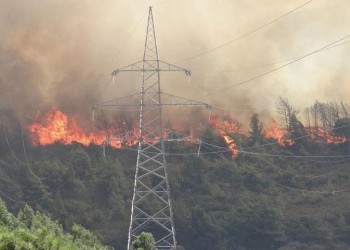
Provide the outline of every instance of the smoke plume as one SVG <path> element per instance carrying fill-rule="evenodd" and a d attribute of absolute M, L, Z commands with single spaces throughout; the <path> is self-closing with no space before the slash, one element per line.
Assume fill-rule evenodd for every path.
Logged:
<path fill-rule="evenodd" d="M 264 1 L 256 0 L 241 1 L 237 0 L 206 1 L 190 0 L 165 1 L 107 0 L 103 1 L 81 0 L 31 0 L 1 0 L 0 5 L 0 32 L 2 36 L 0 47 L 0 109 L 9 110 L 24 121 L 31 121 L 37 115 L 57 107 L 87 125 L 90 121 L 90 107 L 97 102 L 134 93 L 139 90 L 140 76 L 135 74 L 119 76 L 116 85 L 111 84 L 110 74 L 113 69 L 141 60 L 145 34 L 148 5 L 154 5 L 154 13 L 160 59 L 193 70 L 189 87 L 185 75 L 162 75 L 162 90 L 166 92 L 206 102 L 224 108 L 217 112 L 229 112 L 244 121 L 255 111 L 266 117 L 273 116 L 277 96 L 285 96 L 296 106 L 305 107 L 317 99 L 327 101 L 348 101 L 350 93 L 348 70 L 350 65 L 347 55 L 350 51 L 349 43 L 316 54 L 268 75 L 213 95 L 213 93 L 251 78 L 281 65 L 260 66 L 303 55 L 332 42 L 347 34 L 350 17 L 347 12 L 350 2 L 339 0 L 330 1 L 324 0 L 314 1 L 266 27 L 217 50 L 192 59 L 187 59 L 241 36 L 284 14 L 305 2 L 300 0 L 286 1 L 268 0 Z"/>

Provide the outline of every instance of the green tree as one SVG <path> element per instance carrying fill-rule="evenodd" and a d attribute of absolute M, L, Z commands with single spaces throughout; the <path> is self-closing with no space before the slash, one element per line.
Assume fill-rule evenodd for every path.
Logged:
<path fill-rule="evenodd" d="M 263 138 L 263 133 L 262 135 L 263 128 L 262 121 L 261 123 L 258 114 L 253 114 L 251 117 L 250 124 L 250 128 L 249 132 L 250 136 L 250 141 L 252 145 L 259 144 L 262 142 Z"/>
<path fill-rule="evenodd" d="M 4 202 L 0 201 L 0 250 L 23 250 L 46 249 L 57 250 L 62 249 L 71 250 L 69 249 L 96 250 L 107 250 L 108 248 L 104 246 L 98 241 L 97 237 L 87 230 L 77 225 L 73 225 L 71 233 L 65 233 L 62 228 L 61 225 L 51 219 L 50 217 L 39 212 L 34 213 L 34 212 L 29 206 L 25 206 L 24 209 L 19 212 L 17 218 L 8 212 Z"/>
<path fill-rule="evenodd" d="M 5 225 L 12 228 L 13 227 L 16 225 L 14 216 L 9 212 L 8 211 L 6 207 L 5 203 L 0 200 L 0 225 Z"/>
<path fill-rule="evenodd" d="M 307 133 L 304 126 L 297 118 L 295 114 L 292 114 L 290 117 L 288 131 L 291 139 L 294 143 L 294 146 L 298 148 L 302 145 L 304 145 L 307 143 L 308 137 Z"/>
<path fill-rule="evenodd" d="M 83 147 L 78 146 L 78 147 L 71 151 L 71 162 L 74 168 L 75 174 L 77 177 L 83 179 L 87 177 L 91 170 L 91 160 L 89 156 Z"/>
<path fill-rule="evenodd" d="M 148 232 L 143 232 L 138 236 L 137 236 L 135 240 L 132 243 L 132 247 L 136 250 L 155 250 L 155 242 L 154 238 L 152 234 Z"/>
<path fill-rule="evenodd" d="M 348 141 L 350 138 L 350 118 L 340 118 L 342 119 L 338 119 L 335 123 L 335 125 L 333 129 L 333 133 L 338 136 L 341 136 L 347 138 Z"/>
<path fill-rule="evenodd" d="M 24 224 L 26 227 L 30 228 L 32 225 L 33 218 L 35 217 L 35 214 L 31 207 L 27 206 L 29 205 L 24 205 L 26 206 L 22 209 L 20 211 L 17 216 L 20 222 Z"/>

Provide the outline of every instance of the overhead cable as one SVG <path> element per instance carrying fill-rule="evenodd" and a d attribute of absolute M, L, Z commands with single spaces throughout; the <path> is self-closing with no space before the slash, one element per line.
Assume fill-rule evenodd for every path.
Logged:
<path fill-rule="evenodd" d="M 254 69 L 261 68 L 278 64 L 291 61 L 302 57 L 306 54 L 303 55 L 297 56 L 291 58 L 279 60 L 274 62 L 270 62 L 256 65 L 249 66 L 245 66 L 240 68 L 230 69 L 218 71 L 212 71 L 208 72 L 207 70 L 191 70 L 192 73 L 199 72 L 205 72 L 209 74 L 222 73 L 240 71 Z M 346 44 L 350 43 L 350 41 L 347 41 L 328 47 L 321 50 L 320 52 L 335 48 Z"/>
<path fill-rule="evenodd" d="M 236 83 L 231 84 L 231 86 L 223 88 L 217 91 L 212 92 L 203 96 L 201 96 L 202 98 L 205 97 L 211 96 L 222 92 L 227 90 L 241 85 L 252 81 L 272 73 L 281 69 L 294 63 L 303 59 L 319 52 L 325 49 L 326 48 L 331 46 L 341 41 L 350 37 L 350 34 L 349 34 L 335 41 L 309 53 L 290 62 L 278 67 L 258 75 L 243 81 Z"/>
<path fill-rule="evenodd" d="M 180 62 L 185 62 L 194 59 L 212 52 L 216 50 L 226 46 L 241 39 L 250 35 L 278 21 L 291 14 L 297 10 L 300 9 L 313 1 L 314 0 L 310 0 L 300 5 L 288 12 L 268 22 L 263 25 L 256 28 L 240 36 L 222 44 L 213 48 L 196 55 L 186 59 L 179 61 Z"/>

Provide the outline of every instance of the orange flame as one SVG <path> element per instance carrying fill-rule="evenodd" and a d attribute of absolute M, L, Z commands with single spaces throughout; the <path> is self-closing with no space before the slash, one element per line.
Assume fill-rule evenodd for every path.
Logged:
<path fill-rule="evenodd" d="M 139 138 L 139 131 L 136 127 L 131 131 L 127 133 L 122 132 L 126 130 L 122 128 L 112 129 L 96 133 L 85 133 L 78 125 L 76 121 L 57 109 L 53 109 L 51 112 L 45 115 L 42 122 L 35 122 L 27 127 L 30 133 L 32 143 L 35 145 L 47 145 L 59 142 L 65 145 L 72 144 L 73 142 L 77 142 L 87 146 L 91 144 L 101 145 L 105 142 L 107 138 L 114 138 L 110 140 L 107 140 L 109 145 L 115 148 L 120 148 L 124 146 L 130 147 L 138 144 Z M 157 136 L 152 138 L 145 136 L 144 141 L 156 143 L 159 139 Z M 169 135 L 169 131 L 163 131 L 163 138 L 167 138 Z M 115 136 L 122 134 L 121 139 L 116 139 Z M 37 115 L 36 119 L 38 119 Z"/>
<path fill-rule="evenodd" d="M 232 154 L 232 158 L 235 158 L 238 154 L 238 149 L 236 144 L 232 137 L 228 134 L 235 134 L 239 133 L 240 129 L 240 123 L 230 117 L 226 117 L 221 123 L 219 117 L 220 116 L 211 116 L 209 123 L 210 125 L 218 131 L 220 135 L 224 140 L 228 148 L 231 150 Z"/>
<path fill-rule="evenodd" d="M 77 142 L 87 146 L 91 144 L 102 145 L 106 139 L 122 133 L 126 129 L 110 129 L 106 131 L 100 131 L 96 133 L 86 133 L 79 127 L 76 121 L 57 109 L 54 109 L 42 118 L 42 122 L 35 122 L 27 127 L 30 134 L 32 143 L 35 145 L 46 145 L 58 142 L 66 145 L 75 142 Z M 238 155 L 238 149 L 234 140 L 230 135 L 240 133 L 240 124 L 237 120 L 227 117 L 222 118 L 216 115 L 211 117 L 209 124 L 218 131 L 219 135 L 223 138 L 227 146 L 232 153 L 233 158 Z M 328 130 L 326 132 L 319 128 L 310 128 L 308 131 L 310 137 L 314 140 L 321 140 L 327 143 L 343 143 L 348 140 L 344 137 L 339 137 L 332 135 Z M 272 120 L 271 128 L 264 131 L 264 137 L 276 139 L 281 146 L 293 145 L 293 142 L 285 137 L 286 132 L 278 127 L 276 121 Z M 139 131 L 136 127 L 133 131 L 123 135 L 123 140 L 118 140 L 114 139 L 109 142 L 109 145 L 115 148 L 120 148 L 123 146 L 131 147 L 138 143 Z M 144 138 L 144 141 L 153 142 L 151 141 L 156 141 L 160 138 Z M 164 139 L 169 137 L 169 131 L 164 130 L 163 135 Z M 39 114 L 34 119 L 39 120 Z M 194 141 L 189 143 L 196 143 Z"/>
<path fill-rule="evenodd" d="M 344 137 L 336 136 L 332 135 L 330 131 L 325 131 L 320 128 L 312 128 L 308 129 L 308 131 L 309 136 L 314 140 L 319 140 L 324 141 L 328 144 L 335 144 L 347 142 L 347 141 L 346 137 Z"/>
<path fill-rule="evenodd" d="M 276 139 L 280 146 L 289 146 L 293 144 L 292 140 L 286 139 L 285 136 L 285 132 L 284 132 L 279 128 L 278 127 L 277 122 L 274 120 L 272 120 L 272 124 L 270 129 L 264 131 L 264 136 L 267 138 L 271 138 Z"/>
<path fill-rule="evenodd" d="M 59 142 L 63 144 L 71 144 L 74 142 L 78 142 L 84 145 L 88 145 L 93 144 L 101 145 L 104 141 L 107 136 L 107 132 L 101 132 L 97 134 L 89 133 L 85 133 L 77 124 L 75 120 L 68 118 L 68 116 L 59 110 L 54 109 L 44 117 L 44 121 L 42 123 L 36 122 L 28 126 L 28 129 L 30 133 L 33 144 L 38 145 L 45 145 L 52 144 L 56 142 Z M 118 148 L 122 147 L 120 142 L 113 142 L 112 146 Z"/>

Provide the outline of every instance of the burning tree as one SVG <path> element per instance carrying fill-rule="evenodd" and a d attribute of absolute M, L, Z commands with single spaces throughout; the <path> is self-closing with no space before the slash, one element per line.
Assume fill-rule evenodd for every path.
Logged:
<path fill-rule="evenodd" d="M 306 131 L 304 126 L 297 118 L 295 114 L 292 114 L 289 121 L 288 131 L 290 136 L 291 141 L 294 142 L 291 144 L 296 146 L 297 147 L 301 147 L 299 146 L 304 145 L 307 143 L 308 137 L 307 131 Z"/>
<path fill-rule="evenodd" d="M 320 127 L 325 131 L 330 131 L 334 127 L 337 120 L 341 118 L 349 118 L 349 113 L 350 109 L 349 105 L 343 102 L 338 103 L 336 102 L 323 103 L 316 100 L 314 104 L 309 107 L 305 108 L 304 111 L 305 117 L 308 123 L 309 129 L 316 129 Z"/>
<path fill-rule="evenodd" d="M 269 129 L 264 130 L 263 135 L 267 138 L 272 138 L 276 140 L 280 146 L 284 146 L 291 145 L 292 143 L 292 141 L 287 138 L 286 133 L 287 133 L 286 131 L 279 128 L 276 121 L 274 120 L 272 120 L 271 128 Z"/>

